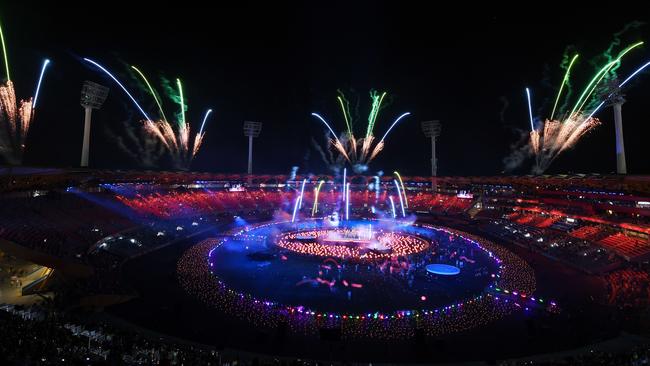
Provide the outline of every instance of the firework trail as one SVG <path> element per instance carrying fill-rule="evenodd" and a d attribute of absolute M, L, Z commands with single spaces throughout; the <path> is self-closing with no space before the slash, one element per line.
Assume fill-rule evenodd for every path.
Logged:
<path fill-rule="evenodd" d="M 614 90 L 610 93 L 607 95 L 607 99 L 601 102 L 591 113 L 588 118 L 592 118 L 605 104 L 616 92 L 620 91 L 620 89 L 639 73 L 641 72 L 649 66 L 650 66 L 650 62 L 647 62 L 636 70 L 626 78 L 623 82 L 616 86 L 615 85 L 615 90 Z"/>
<path fill-rule="evenodd" d="M 399 172 L 395 171 L 394 174 L 398 177 L 402 190 L 402 191 L 404 198 L 404 203 L 406 208 L 408 208 L 408 202 L 406 194 L 406 192 L 402 178 Z"/>
<path fill-rule="evenodd" d="M 199 130 L 199 135 L 201 135 L 203 133 L 206 121 L 207 121 L 208 117 L 212 112 L 212 109 L 208 109 L 205 114 L 203 119 L 202 122 L 201 126 Z"/>
<path fill-rule="evenodd" d="M 345 95 L 340 91 L 336 91 L 340 94 L 337 96 L 337 100 L 339 101 L 346 124 L 348 136 L 352 136 L 352 130 L 351 119 L 352 119 L 349 107 L 349 102 L 345 97 Z"/>
<path fill-rule="evenodd" d="M 571 60 L 566 70 L 564 77 L 562 81 L 556 98 L 554 104 L 550 119 L 553 120 L 554 115 L 564 87 L 566 84 L 568 90 L 570 86 L 569 81 L 570 71 L 573 65 L 579 56 L 578 54 L 575 54 Z"/>
<path fill-rule="evenodd" d="M 628 47 L 621 52 L 616 59 L 608 63 L 599 70 L 589 83 L 580 96 L 574 107 L 569 114 L 569 118 L 575 113 L 580 113 L 587 103 L 601 81 L 610 73 L 617 69 L 622 57 L 633 49 L 643 44 L 643 42 L 638 42 Z"/>
<path fill-rule="evenodd" d="M 35 109 L 40 91 L 40 90 L 44 75 L 48 65 L 49 65 L 50 61 L 49 59 L 45 59 L 43 63 L 39 77 L 37 84 L 36 90 L 34 95 L 32 108 Z"/>
<path fill-rule="evenodd" d="M 554 105 L 555 111 L 560 110 L 567 110 L 570 102 L 573 95 L 573 86 L 571 78 L 571 70 L 574 64 L 577 60 L 578 55 L 574 46 L 568 46 L 563 54 L 561 63 L 560 64 L 560 69 L 564 71 L 565 75 L 565 79 L 563 79 L 563 83 L 560 87 L 561 90 L 558 90 L 558 94 L 561 94 L 560 100 L 562 100 L 561 105 Z M 571 54 L 573 57 L 570 57 Z M 555 113 L 552 114 L 555 116 Z M 576 59 L 574 62 L 575 57 Z"/>
<path fill-rule="evenodd" d="M 345 197 L 346 195 L 345 204 L 345 217 L 346 221 L 349 220 L 349 216 L 350 196 L 350 183 L 348 182 L 345 187 Z"/>
<path fill-rule="evenodd" d="M 593 59 L 591 63 L 597 70 L 600 64 L 612 62 L 616 57 L 613 56 L 614 50 L 620 46 L 622 41 L 621 38 L 631 30 L 636 29 L 644 25 L 644 23 L 637 21 L 633 21 L 628 23 L 619 31 L 613 34 L 612 39 L 607 49 L 599 56 Z M 604 82 L 609 82 L 613 80 L 617 77 L 616 71 L 620 67 L 620 63 L 617 63 L 604 77 Z"/>
<path fill-rule="evenodd" d="M 164 111 L 161 104 L 156 92 L 149 82 L 147 78 L 145 76 L 137 67 L 132 65 L 131 68 L 137 72 L 137 73 L 144 82 L 155 101 L 159 109 L 160 114 L 160 118 L 161 118 L 166 121 L 167 119 L 164 113 Z"/>
<path fill-rule="evenodd" d="M 5 68 L 6 81 L 0 85 L 0 154 L 8 163 L 13 165 L 22 163 L 23 154 L 25 149 L 25 143 L 28 132 L 34 118 L 36 103 L 46 69 L 50 61 L 46 59 L 43 63 L 35 92 L 34 97 L 26 100 L 17 100 L 13 82 L 10 76 L 10 70 L 4 34 L 0 25 L 0 40 Z"/>
<path fill-rule="evenodd" d="M 311 114 L 320 120 L 327 128 L 333 137 L 329 142 L 334 148 L 353 168 L 355 172 L 360 173 L 368 170 L 368 165 L 382 150 L 384 146 L 384 140 L 399 121 L 410 114 L 407 112 L 398 117 L 389 128 L 379 142 L 375 143 L 374 128 L 381 110 L 383 100 L 388 93 L 384 92 L 380 94 L 373 90 L 370 92 L 371 104 L 371 109 L 368 115 L 366 129 L 364 137 L 357 138 L 354 133 L 354 123 L 350 110 L 349 102 L 341 91 L 338 92 L 337 100 L 342 112 L 346 127 L 345 132 L 338 137 L 329 123 L 323 117 L 316 113 Z"/>
<path fill-rule="evenodd" d="M 368 153 L 371 145 L 374 139 L 373 132 L 377 117 L 381 109 L 381 104 L 387 92 L 383 92 L 380 97 L 375 91 L 371 91 L 370 96 L 371 94 L 372 105 L 371 110 L 368 117 L 368 122 L 366 134 L 362 142 L 361 156 L 361 160 L 364 160 Z"/>
<path fill-rule="evenodd" d="M 328 128 L 329 132 L 333 135 L 334 139 L 332 140 L 332 144 L 339 152 L 348 162 L 352 162 L 346 150 L 346 149 L 341 141 L 337 136 L 336 138 L 336 134 L 331 127 L 325 120 L 325 119 L 318 114 L 316 113 L 311 113 L 313 114 L 311 115 L 316 117 Z"/>
<path fill-rule="evenodd" d="M 127 95 L 142 114 L 145 120 L 149 120 L 151 119 L 137 101 L 123 84 L 109 71 L 104 67 L 98 63 L 88 58 L 84 58 L 83 60 L 93 65 L 109 76 Z"/>
<path fill-rule="evenodd" d="M 208 110 L 205 115 L 199 132 L 195 134 L 193 140 L 190 125 L 185 119 L 185 112 L 186 108 L 181 80 L 176 78 L 177 93 L 174 89 L 169 96 L 175 102 L 179 103 L 181 111 L 177 116 L 177 123 L 173 124 L 167 120 L 161 101 L 158 97 L 158 94 L 142 71 L 135 66 L 130 66 L 143 81 L 147 88 L 148 93 L 152 96 L 159 110 L 159 120 L 151 119 L 133 96 L 119 80 L 105 68 L 96 62 L 88 59 L 83 59 L 97 67 L 114 80 L 130 98 L 143 115 L 143 129 L 145 133 L 144 144 L 138 144 L 137 152 L 147 154 L 139 159 L 146 164 L 151 163 L 151 150 L 155 151 L 152 145 L 152 139 L 161 143 L 172 159 L 172 164 L 176 169 L 187 170 L 201 147 L 205 134 L 204 129 L 207 119 L 212 110 Z M 168 81 L 163 78 L 163 87 L 169 92 L 171 88 Z M 137 135 L 131 132 L 128 137 L 132 139 Z"/>
<path fill-rule="evenodd" d="M 527 96 L 528 105 L 529 117 L 531 129 L 531 131 L 534 131 L 535 130 L 533 117 L 532 114 L 531 97 L 529 88 L 525 88 L 525 89 Z"/>
<path fill-rule="evenodd" d="M 391 205 L 392 213 L 392 217 L 395 218 L 396 218 L 396 213 L 394 201 L 392 196 L 389 196 L 389 200 Z"/>
<path fill-rule="evenodd" d="M 400 191 L 400 186 L 397 180 L 395 179 L 394 178 L 394 183 L 396 187 L 397 193 L 399 197 L 401 210 L 402 212 L 403 217 L 405 217 L 405 211 L 404 202 L 402 196 L 401 189 Z"/>
<path fill-rule="evenodd" d="M 314 201 L 311 214 L 312 218 L 318 211 L 318 199 L 320 192 L 322 186 L 324 182 L 324 180 L 320 180 L 317 187 L 315 189 L 314 197 Z"/>
<path fill-rule="evenodd" d="M 2 28 L 1 24 L 0 26 L 0 41 L 2 45 L 2 49 L 5 66 L 6 76 L 7 81 L 11 81 L 10 75 L 8 59 L 6 48 L 6 45 Z"/>
<path fill-rule="evenodd" d="M 621 51 L 615 58 L 609 60 L 605 65 L 601 66 L 581 93 L 572 109 L 568 112 L 560 110 L 559 119 L 554 119 L 558 102 L 561 96 L 564 85 L 569 85 L 570 71 L 579 55 L 573 56 L 560 85 L 550 118 L 547 119 L 536 128 L 534 124 L 532 113 L 530 91 L 526 88 L 529 116 L 531 127 L 528 146 L 530 151 L 535 158 L 535 164 L 532 171 L 537 174 L 542 174 L 561 153 L 575 146 L 580 139 L 591 130 L 599 125 L 600 121 L 594 117 L 595 113 L 604 105 L 612 94 L 606 95 L 606 100 L 600 101 L 596 96 L 603 93 L 596 92 L 607 76 L 612 74 L 619 66 L 624 55 L 643 44 L 642 41 L 629 46 Z M 641 67 L 618 86 L 620 88 L 649 64 Z M 601 101 L 595 108 L 591 106 Z"/>
<path fill-rule="evenodd" d="M 410 112 L 406 112 L 398 117 L 393 123 L 382 137 L 379 142 L 375 147 L 370 157 L 369 161 L 374 159 L 378 154 L 379 152 L 383 150 L 385 143 L 384 144 L 385 139 L 393 128 L 397 125 L 400 120 L 409 115 L 410 115 Z"/>

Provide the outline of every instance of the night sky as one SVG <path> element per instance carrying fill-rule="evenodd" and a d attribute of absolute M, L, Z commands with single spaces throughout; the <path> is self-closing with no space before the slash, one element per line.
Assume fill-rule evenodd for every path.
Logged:
<path fill-rule="evenodd" d="M 309 115 L 312 111 L 319 112 L 341 131 L 345 125 L 336 100 L 337 88 L 361 102 L 361 120 L 365 120 L 370 104 L 369 89 L 388 90 L 390 101 L 377 120 L 376 135 L 381 135 L 397 115 L 409 110 L 413 115 L 393 130 L 381 155 L 371 164 L 369 173 L 398 170 L 405 175 L 429 175 L 430 146 L 420 129 L 421 121 L 439 119 L 443 125 L 438 147 L 439 175 L 501 175 L 510 147 L 529 126 L 524 87 L 532 88 L 534 113 L 539 119 L 548 115 L 563 73 L 559 66 L 564 50 L 571 45 L 581 54 L 573 73 L 575 87 L 584 86 L 595 70 L 588 61 L 602 53 L 614 39 L 613 35 L 635 20 L 644 21 L 648 14 L 622 5 L 615 13 L 601 8 L 602 13 L 587 14 L 581 8 L 561 13 L 557 9 L 537 10 L 529 4 L 519 9 L 484 8 L 448 10 L 414 2 L 375 2 L 333 5 L 329 2 L 265 3 L 232 2 L 227 5 L 216 2 L 209 7 L 200 2 L 183 1 L 171 6 L 132 6 L 133 2 L 100 2 L 71 4 L 13 1 L 0 4 L 0 13 L 18 97 L 32 95 L 43 57 L 53 60 L 42 89 L 37 117 L 28 136 L 25 165 L 72 167 L 79 163 L 83 126 L 83 111 L 79 103 L 80 88 L 85 79 L 111 87 L 109 98 L 102 109 L 94 113 L 91 146 L 91 167 L 137 169 L 139 164 L 116 146 L 114 135 L 123 134 L 124 124 L 139 127 L 139 114 L 125 94 L 113 82 L 81 60 L 84 56 L 95 59 L 116 73 L 155 116 L 153 100 L 129 77 L 128 64 L 138 65 L 160 89 L 158 76 L 183 79 L 188 106 L 187 119 L 197 128 L 207 107 L 214 109 L 204 144 L 192 165 L 192 170 L 241 173 L 246 169 L 247 140 L 242 131 L 243 120 L 263 121 L 262 135 L 255 142 L 255 173 L 288 173 L 292 166 L 300 166 L 300 172 L 327 173 L 327 169 L 310 140 L 323 141 L 324 127 Z M 613 112 L 610 107 L 598 115 L 604 123 L 553 164 L 548 173 L 610 173 L 615 171 Z M 628 173 L 650 174 L 648 153 L 650 73 L 643 74 L 629 89 L 623 111 Z M 650 45 L 631 52 L 619 70 L 624 77 L 650 59 Z M 620 37 L 621 47 L 639 40 L 650 42 L 650 24 L 632 27 Z M 531 162 L 516 170 L 513 174 L 528 174 Z M 166 109 L 170 115 L 176 106 L 167 99 Z M 158 169 L 169 169 L 164 162 Z"/>

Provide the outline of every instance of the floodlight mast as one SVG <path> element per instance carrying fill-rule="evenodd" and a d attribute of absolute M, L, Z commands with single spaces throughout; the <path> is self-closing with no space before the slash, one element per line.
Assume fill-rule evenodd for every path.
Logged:
<path fill-rule="evenodd" d="M 89 146 L 90 142 L 91 120 L 92 110 L 101 108 L 107 97 L 109 92 L 109 88 L 90 81 L 85 81 L 82 87 L 80 104 L 85 109 L 84 126 L 83 141 L 80 167 L 87 167 L 89 162 Z"/>

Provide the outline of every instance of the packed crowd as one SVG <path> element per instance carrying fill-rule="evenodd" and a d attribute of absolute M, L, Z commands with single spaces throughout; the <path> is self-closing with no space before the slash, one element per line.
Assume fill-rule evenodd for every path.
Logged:
<path fill-rule="evenodd" d="M 116 327 L 104 322 L 96 321 L 80 321 L 79 317 L 52 310 L 43 306 L 26 307 L 0 304 L 0 355 L 3 365 L 24 365 L 28 364 L 51 365 L 71 364 L 78 365 L 107 365 L 111 364 L 128 365 L 226 365 L 230 366 L 261 365 L 317 365 L 321 364 L 338 365 L 334 362 L 323 363 L 309 360 L 287 359 L 251 354 L 241 354 L 232 351 L 215 349 L 211 347 L 173 340 L 154 335 L 146 335 L 133 328 Z M 632 347 L 625 347 L 616 351 L 574 351 L 561 356 L 551 357 L 542 355 L 532 359 L 504 361 L 497 363 L 501 366 L 538 366 L 599 365 L 644 366 L 650 364 L 650 345 Z M 478 316 L 489 316 L 489 314 L 478 314 Z"/>
<path fill-rule="evenodd" d="M 524 226 L 528 227 L 528 232 L 535 228 L 542 229 L 549 229 L 543 231 L 545 237 L 559 237 L 560 232 L 563 236 L 578 239 L 571 241 L 563 240 L 564 242 L 573 243 L 584 243 L 588 241 L 602 247 L 617 253 L 628 260 L 635 259 L 642 259 L 650 255 L 650 241 L 647 237 L 635 236 L 610 226 L 602 224 L 577 223 L 577 219 L 570 225 L 566 225 L 566 220 L 562 220 L 561 217 L 535 214 L 527 214 L 518 211 L 507 215 L 508 220 L 513 224 Z"/>
<path fill-rule="evenodd" d="M 133 209 L 140 214 L 158 218 L 172 219 L 186 217 L 192 217 L 217 212 L 238 212 L 242 210 L 272 210 L 282 207 L 283 203 L 289 202 L 294 195 L 280 191 L 269 191 L 261 190 L 236 192 L 212 190 L 194 190 L 192 191 L 178 191 L 138 195 L 131 197 L 117 195 L 116 198 L 125 205 Z"/>
<path fill-rule="evenodd" d="M 533 251 L 539 252 L 549 257 L 555 258 L 589 273 L 599 273 L 610 269 L 619 263 L 620 259 L 612 252 L 590 241 L 574 238 L 557 231 L 546 228 L 531 227 L 513 222 L 497 219 L 480 221 L 479 226 L 482 231 L 504 240 L 506 240 Z"/>
<path fill-rule="evenodd" d="M 554 358 L 540 357 L 540 360 L 510 361 L 499 363 L 500 366 L 595 366 L 604 365 L 611 366 L 645 366 L 650 364 L 650 345 L 634 347 L 634 349 L 615 352 L 593 351 L 573 354 Z"/>
<path fill-rule="evenodd" d="M 296 189 L 280 190 L 269 190 L 257 189 L 233 192 L 225 190 L 196 190 L 159 192 L 141 195 L 127 196 L 118 195 L 117 199 L 124 204 L 142 214 L 160 218 L 167 218 L 190 217 L 211 212 L 238 212 L 242 210 L 272 211 L 276 209 L 291 209 L 297 197 Z M 473 200 L 452 195 L 436 194 L 420 192 L 414 194 L 408 194 L 404 205 L 411 210 L 422 210 L 440 213 L 458 214 L 463 212 L 471 206 Z M 303 195 L 301 208 L 305 214 L 309 215 L 312 211 L 319 212 L 329 212 L 341 204 L 342 196 L 340 190 L 336 186 L 329 187 L 325 186 L 317 194 L 307 187 Z M 353 209 L 376 207 L 382 209 L 388 209 L 389 196 L 393 195 L 396 202 L 399 202 L 396 197 L 397 192 L 363 190 L 350 192 L 350 200 Z"/>
<path fill-rule="evenodd" d="M 620 232 L 617 232 L 602 239 L 598 242 L 603 246 L 616 251 L 623 256 L 630 259 L 633 258 L 637 258 L 646 257 L 650 252 L 650 241 L 646 239 L 635 238 Z"/>
<path fill-rule="evenodd" d="M 638 269 L 623 269 L 608 273 L 605 277 L 609 292 L 609 303 L 625 309 L 632 308 L 647 308 L 650 304 L 650 275 L 646 269 L 640 268 Z"/>
<path fill-rule="evenodd" d="M 59 257 L 79 260 L 83 258 L 88 245 L 100 239 L 107 234 L 123 230 L 134 225 L 131 220 L 117 213 L 113 212 L 83 198 L 73 195 L 52 194 L 38 197 L 20 198 L 5 198 L 0 205 L 0 238 L 5 239 L 30 248 Z"/>
<path fill-rule="evenodd" d="M 473 200 L 468 198 L 460 198 L 455 195 L 435 194 L 419 192 L 409 198 L 409 208 L 418 211 L 426 211 L 456 214 L 462 213 L 471 207 Z"/>
<path fill-rule="evenodd" d="M 94 322 L 88 323 L 79 321 L 79 317 L 67 315 L 42 306 L 22 307 L 10 305 L 0 305 L 0 360 L 3 365 L 121 365 L 247 365 L 277 365 L 280 360 L 269 357 L 216 350 L 210 347 L 182 342 L 151 335 L 145 335 L 136 329 L 116 327 L 104 322 Z M 285 365 L 312 365 L 316 362 L 294 360 L 282 360 Z"/>

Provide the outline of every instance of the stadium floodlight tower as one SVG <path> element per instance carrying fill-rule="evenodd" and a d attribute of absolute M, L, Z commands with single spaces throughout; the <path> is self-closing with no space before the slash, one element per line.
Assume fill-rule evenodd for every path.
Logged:
<path fill-rule="evenodd" d="M 249 138 L 248 159 L 248 168 L 247 172 L 249 176 L 252 175 L 252 159 L 253 139 L 258 137 L 261 131 L 262 127 L 262 123 L 260 122 L 249 121 L 245 121 L 243 127 L 244 131 L 244 135 Z"/>
<path fill-rule="evenodd" d="M 437 174 L 437 169 L 436 146 L 436 139 L 440 136 L 441 130 L 441 123 L 437 120 L 433 120 L 431 121 L 425 121 L 421 123 L 422 130 L 425 136 L 431 138 L 431 150 L 432 154 L 431 161 L 431 176 L 436 178 Z"/>
<path fill-rule="evenodd" d="M 105 101 L 109 92 L 109 88 L 90 81 L 85 81 L 82 87 L 80 104 L 85 110 L 85 117 L 81 163 L 81 167 L 87 167 L 89 160 L 89 148 L 91 124 L 91 114 L 93 109 L 99 109 Z"/>
<path fill-rule="evenodd" d="M 608 97 L 607 103 L 613 107 L 614 113 L 615 136 L 616 142 L 616 152 L 617 174 L 627 174 L 625 151 L 624 142 L 622 120 L 622 106 L 626 101 L 621 89 L 618 85 L 618 80 L 614 79 L 607 89 Z"/>

